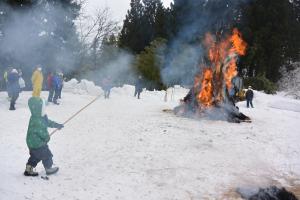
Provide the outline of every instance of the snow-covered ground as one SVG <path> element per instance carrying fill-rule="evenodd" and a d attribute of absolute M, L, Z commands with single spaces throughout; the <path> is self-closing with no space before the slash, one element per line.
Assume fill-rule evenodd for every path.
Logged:
<path fill-rule="evenodd" d="M 222 195 L 235 188 L 247 186 L 267 186 L 272 184 L 281 185 L 286 187 L 300 185 L 300 102 L 295 100 L 276 95 L 271 96 L 255 91 L 254 109 L 247 109 L 244 101 L 239 104 L 240 110 L 253 119 L 253 123 L 234 124 L 222 121 L 197 120 L 177 117 L 169 113 L 162 112 L 163 109 L 170 109 L 178 104 L 178 100 L 187 94 L 187 90 L 177 87 L 174 92 L 174 97 L 171 101 L 171 90 L 169 90 L 168 102 L 164 102 L 165 93 L 157 91 L 151 92 L 143 92 L 141 100 L 135 99 L 133 95 L 134 89 L 131 85 L 121 88 L 113 88 L 110 99 L 106 100 L 102 97 L 71 121 L 51 138 L 49 145 L 54 155 L 54 163 L 60 167 L 58 174 L 51 176 L 49 182 L 38 178 L 23 177 L 23 173 L 28 156 L 28 152 L 25 140 L 30 113 L 26 103 L 32 93 L 22 92 L 17 102 L 16 111 L 8 111 L 9 103 L 4 92 L 0 92 L 0 178 L 0 200 L 39 200 L 43 199 L 62 200 L 172 200 L 231 199 Z M 50 104 L 46 107 L 49 118 L 58 122 L 63 122 L 82 107 L 94 99 L 96 94 L 102 94 L 102 90 L 87 81 L 79 84 L 74 81 L 67 84 L 59 106 Z M 37 168 L 38 173 L 44 171 L 41 163 Z M 42 97 L 47 98 L 47 92 L 43 92 Z"/>

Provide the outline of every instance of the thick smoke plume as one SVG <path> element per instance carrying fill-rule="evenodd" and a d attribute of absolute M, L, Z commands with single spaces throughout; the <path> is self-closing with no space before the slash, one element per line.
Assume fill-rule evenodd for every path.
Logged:
<path fill-rule="evenodd" d="M 165 65 L 161 71 L 161 76 L 165 85 L 173 85 L 174 83 L 184 85 L 192 85 L 194 76 L 197 73 L 202 70 L 199 64 L 205 62 L 205 58 L 206 52 L 202 45 L 202 41 L 204 37 L 205 33 L 209 32 L 222 34 L 226 32 L 231 32 L 233 22 L 239 19 L 239 7 L 250 0 L 190 0 L 186 1 L 178 0 L 174 8 L 177 13 L 178 29 L 177 35 L 173 39 L 171 42 Z"/>
<path fill-rule="evenodd" d="M 52 71 L 61 70 L 66 73 L 71 72 L 75 67 L 76 69 L 80 51 L 80 46 L 73 21 L 76 17 L 79 10 L 79 6 L 75 5 L 72 9 L 57 2 L 53 1 L 45 1 L 41 0 L 36 2 L 31 6 L 23 6 L 17 8 L 13 8 L 4 3 L 0 3 L 0 60 L 1 74 L 7 67 L 22 68 L 26 80 L 28 80 L 34 68 L 39 64 L 42 66 L 44 73 L 51 70 Z"/>

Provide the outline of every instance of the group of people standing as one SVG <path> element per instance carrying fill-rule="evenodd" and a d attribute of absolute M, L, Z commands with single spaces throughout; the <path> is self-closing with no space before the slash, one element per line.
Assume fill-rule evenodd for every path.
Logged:
<path fill-rule="evenodd" d="M 3 77 L 5 81 L 8 95 L 8 99 L 10 100 L 10 105 L 9 110 L 14 110 L 16 109 L 15 105 L 21 91 L 26 87 L 24 79 L 22 77 L 22 72 L 20 69 L 18 70 L 14 68 L 10 67 L 5 72 L 3 76 Z M 63 73 L 58 71 L 57 73 L 50 72 L 47 78 L 47 88 L 49 91 L 48 102 L 52 102 L 57 105 L 59 104 L 57 100 L 61 98 L 61 94 L 63 86 Z M 42 70 L 42 67 L 38 65 L 33 73 L 32 78 L 31 76 L 32 88 L 33 89 L 32 96 L 35 97 L 40 97 L 41 92 L 43 88 L 44 78 Z"/>
<path fill-rule="evenodd" d="M 61 99 L 61 95 L 63 86 L 63 73 L 61 72 L 55 72 L 57 73 L 50 72 L 47 78 L 47 87 L 49 91 L 48 102 L 52 102 L 57 105 L 59 105 L 60 104 L 56 101 L 59 99 Z"/>

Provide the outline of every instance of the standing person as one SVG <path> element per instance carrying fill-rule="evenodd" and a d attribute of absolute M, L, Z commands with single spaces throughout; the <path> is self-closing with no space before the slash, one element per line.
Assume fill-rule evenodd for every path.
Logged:
<path fill-rule="evenodd" d="M 8 67 L 5 72 L 4 71 L 3 77 L 6 83 L 8 82 L 8 75 L 12 70 L 13 68 L 12 67 Z"/>
<path fill-rule="evenodd" d="M 11 96 L 8 83 L 8 74 L 11 73 L 12 69 L 11 67 L 8 67 L 6 71 L 5 71 L 3 76 L 5 83 L 6 88 L 8 95 L 8 99 L 10 102 Z"/>
<path fill-rule="evenodd" d="M 247 104 L 247 108 L 249 108 L 249 103 L 253 109 L 254 108 L 253 105 L 252 101 L 254 97 L 254 94 L 251 86 L 249 86 L 247 91 L 246 92 L 246 98 Z"/>
<path fill-rule="evenodd" d="M 7 80 L 8 74 L 8 70 L 6 70 L 3 75 L 3 78 L 6 83 L 8 82 L 8 78 Z"/>
<path fill-rule="evenodd" d="M 59 75 L 60 83 L 60 87 L 58 93 L 58 98 L 61 99 L 61 95 L 63 86 L 64 84 L 64 80 L 63 76 L 64 76 L 62 72 L 60 72 Z"/>
<path fill-rule="evenodd" d="M 12 69 L 12 70 L 8 75 L 7 80 L 8 78 L 8 93 L 9 93 L 11 98 L 10 102 L 10 106 L 9 110 L 15 110 L 15 105 L 16 101 L 19 96 L 20 89 L 19 82 L 19 78 L 18 71 L 16 69 Z"/>
<path fill-rule="evenodd" d="M 106 78 L 104 78 L 102 84 L 103 89 L 104 91 L 104 95 L 105 99 L 108 99 L 110 95 L 110 90 L 111 92 L 112 85 L 110 77 Z"/>
<path fill-rule="evenodd" d="M 53 74 L 54 73 L 50 72 L 47 77 L 47 88 L 49 92 L 48 98 L 48 102 L 53 102 L 54 89 L 53 84 Z"/>
<path fill-rule="evenodd" d="M 32 96 L 35 97 L 40 97 L 40 94 L 42 90 L 43 81 L 43 77 L 42 70 L 41 66 L 37 66 L 36 69 L 33 74 L 31 79 L 32 81 L 33 91 Z"/>
<path fill-rule="evenodd" d="M 23 74 L 21 69 L 18 69 L 19 80 L 20 92 L 26 87 L 25 81 L 24 80 L 22 76 Z"/>
<path fill-rule="evenodd" d="M 143 87 L 142 82 L 142 76 L 139 76 L 135 84 L 135 91 L 134 96 L 136 97 L 137 95 L 138 99 L 140 99 L 140 95 L 142 91 Z"/>
<path fill-rule="evenodd" d="M 26 165 L 26 168 L 24 172 L 24 176 L 38 176 L 38 173 L 33 170 L 41 160 L 48 176 L 55 173 L 60 169 L 57 167 L 52 167 L 53 163 L 52 157 L 53 156 L 47 144 L 51 140 L 47 129 L 48 127 L 62 129 L 64 126 L 48 119 L 47 115 L 45 113 L 45 102 L 39 97 L 31 97 L 28 102 L 29 108 L 31 113 L 31 117 L 29 123 L 26 140 L 27 145 L 29 149 L 30 156 Z"/>
<path fill-rule="evenodd" d="M 21 69 L 21 68 L 17 68 L 19 69 L 17 70 L 20 77 L 24 76 L 23 75 L 23 73 Z"/>
<path fill-rule="evenodd" d="M 54 91 L 54 95 L 53 102 L 54 104 L 59 105 L 59 103 L 57 101 L 59 96 L 59 92 L 61 87 L 61 80 L 57 72 L 54 76 L 53 74 L 52 81 L 52 83 Z"/>

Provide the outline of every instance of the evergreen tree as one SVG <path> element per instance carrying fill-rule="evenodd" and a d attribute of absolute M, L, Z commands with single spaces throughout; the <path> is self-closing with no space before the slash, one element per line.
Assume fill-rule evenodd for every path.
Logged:
<path fill-rule="evenodd" d="M 169 10 L 165 8 L 164 7 L 161 1 L 162 0 L 158 0 L 156 3 L 157 8 L 156 11 L 155 15 L 154 24 L 153 26 L 155 31 L 154 32 L 154 38 L 163 38 L 168 39 L 169 35 L 169 29 L 168 31 L 169 25 L 169 21 L 168 23 L 169 17 Z"/>
<path fill-rule="evenodd" d="M 143 50 L 144 47 L 140 40 L 143 38 L 142 29 L 141 31 L 142 24 L 142 20 L 143 6 L 141 2 L 141 0 L 131 0 L 130 6 L 131 6 L 130 10 L 128 12 L 124 21 L 123 27 L 120 34 L 119 45 L 119 46 L 123 48 L 128 49 L 135 53 L 138 53 Z"/>
<path fill-rule="evenodd" d="M 139 53 L 154 40 L 159 37 L 164 38 L 168 37 L 167 22 L 167 11 L 162 4 L 161 0 L 143 0 L 142 2 L 139 0 L 131 0 L 131 8 L 128 12 L 120 35 L 120 47 L 126 48 L 130 50 L 134 53 Z"/>
<path fill-rule="evenodd" d="M 162 89 L 164 88 L 164 84 L 162 82 L 160 74 L 160 70 L 161 68 L 164 64 L 164 59 L 166 48 L 166 40 L 161 38 L 159 38 L 151 42 L 150 46 L 146 47 L 145 50 L 140 53 L 137 57 L 136 63 L 136 67 L 138 74 L 141 74 L 145 79 L 147 88 L 151 90 L 156 89 Z"/>
<path fill-rule="evenodd" d="M 281 76 L 279 68 L 288 62 L 292 62 L 299 59 L 300 47 L 300 40 L 299 5 L 296 1 L 294 3 L 284 0 L 255 0 L 244 8 L 242 12 L 242 19 L 238 25 L 247 41 L 248 45 L 248 51 L 246 57 L 241 59 L 241 63 L 247 70 L 249 76 L 253 76 L 262 75 L 273 82 L 277 82 Z"/>

